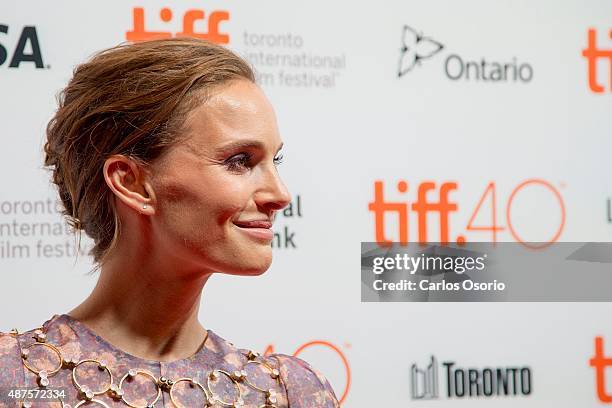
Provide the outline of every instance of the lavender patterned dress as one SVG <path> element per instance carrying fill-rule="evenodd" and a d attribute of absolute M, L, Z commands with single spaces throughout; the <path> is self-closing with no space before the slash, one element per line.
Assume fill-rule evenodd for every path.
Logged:
<path fill-rule="evenodd" d="M 17 334 L 0 332 L 0 407 L 123 407 L 191 407 L 316 408 L 338 408 L 339 404 L 331 387 L 324 377 L 305 362 L 295 357 L 279 354 L 259 356 L 247 350 L 237 348 L 210 330 L 202 347 L 191 357 L 171 362 L 157 362 L 136 357 L 115 348 L 78 321 L 67 315 L 55 315 L 37 331 L 33 331 Z M 8 396 L 10 389 L 29 390 L 53 390 L 63 394 L 63 398 L 48 394 L 19 401 L 15 394 Z M 32 368 L 26 368 L 24 361 Z"/>

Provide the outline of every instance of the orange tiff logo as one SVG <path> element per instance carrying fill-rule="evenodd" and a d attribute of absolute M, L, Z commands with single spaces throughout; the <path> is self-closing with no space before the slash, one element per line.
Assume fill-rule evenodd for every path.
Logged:
<path fill-rule="evenodd" d="M 412 204 L 411 209 L 417 213 L 418 227 L 418 239 L 420 243 L 428 242 L 427 231 L 427 215 L 432 212 L 439 214 L 440 220 L 440 242 L 445 244 L 449 243 L 449 213 L 457 211 L 457 204 L 449 201 L 449 193 L 457 189 L 457 183 L 453 182 L 442 183 L 438 191 L 438 202 L 429 202 L 427 193 L 431 190 L 436 190 L 436 183 L 432 181 L 427 181 L 420 184 L 418 188 L 417 200 Z M 388 244 L 392 242 L 384 235 L 385 215 L 389 212 L 396 212 L 399 216 L 399 243 L 404 244 L 409 242 L 408 231 L 408 213 L 409 207 L 407 203 L 386 201 L 384 197 L 384 182 L 379 180 L 374 182 L 374 200 L 368 204 L 368 209 L 374 213 L 376 242 L 380 244 Z M 397 183 L 397 191 L 404 194 L 408 189 L 408 183 L 402 180 Z"/>
<path fill-rule="evenodd" d="M 612 402 L 612 395 L 608 394 L 606 390 L 605 371 L 606 368 L 612 366 L 612 358 L 609 357 L 605 357 L 603 347 L 603 337 L 595 337 L 595 355 L 589 361 L 590 366 L 594 367 L 596 372 L 596 386 L 598 398 L 602 402 L 608 403 Z"/>
<path fill-rule="evenodd" d="M 597 31 L 593 28 L 588 29 L 588 46 L 582 51 L 582 55 L 586 58 L 588 66 L 588 80 L 590 89 L 595 93 L 602 93 L 605 91 L 605 87 L 598 82 L 598 73 L 597 64 L 600 59 L 608 59 L 610 64 L 609 70 L 610 90 L 612 93 L 612 48 L 603 49 L 598 47 L 596 43 Z M 609 30 L 609 36 L 612 40 L 612 30 Z"/>
<path fill-rule="evenodd" d="M 126 39 L 133 42 L 176 37 L 193 37 L 203 39 L 220 44 L 225 44 L 229 43 L 229 34 L 219 33 L 219 26 L 221 22 L 229 20 L 229 12 L 225 11 L 213 11 L 208 17 L 206 32 L 197 31 L 194 27 L 196 21 L 205 20 L 205 11 L 194 9 L 188 10 L 183 14 L 182 21 L 182 31 L 178 32 L 174 34 L 169 31 L 147 31 L 145 28 L 145 12 L 143 7 L 135 7 L 133 10 L 133 26 L 132 30 L 126 32 Z M 173 11 L 169 8 L 161 8 L 159 15 L 161 20 L 167 23 L 173 20 Z"/>
<path fill-rule="evenodd" d="M 557 188 L 546 180 L 532 178 L 523 181 L 513 187 L 509 195 L 498 201 L 498 187 L 495 181 L 489 182 L 472 210 L 464 230 L 453 236 L 450 231 L 451 217 L 459 211 L 459 205 L 450 195 L 458 189 L 459 184 L 453 181 L 438 183 L 434 181 L 424 181 L 416 185 L 416 198 L 410 203 L 406 201 L 390 201 L 385 198 L 385 182 L 377 179 L 374 183 L 374 198 L 368 205 L 368 210 L 374 214 L 375 240 L 381 247 L 397 242 L 405 246 L 410 242 L 409 235 L 410 214 L 415 214 L 418 243 L 423 244 L 431 241 L 428 236 L 430 215 L 438 216 L 439 224 L 439 236 L 432 241 L 445 245 L 453 241 L 462 246 L 467 242 L 467 234 L 489 234 L 490 238 L 487 242 L 497 243 L 499 234 L 509 233 L 515 241 L 530 249 L 542 249 L 557 241 L 561 236 L 565 223 L 565 207 L 563 199 Z M 533 199 L 530 192 L 533 188 L 542 190 L 550 194 L 557 203 L 557 208 L 551 208 L 541 216 L 547 219 L 558 212 L 558 224 L 550 223 L 553 228 L 548 239 L 543 239 L 539 242 L 533 242 L 526 238 L 527 234 L 513 221 L 512 210 L 516 198 L 520 196 Z M 387 223 L 386 218 L 391 214 L 398 217 L 398 230 L 393 239 L 386 235 L 385 230 Z M 404 194 L 408 193 L 409 185 L 405 180 L 399 180 L 396 185 L 397 193 Z M 505 214 L 505 226 L 500 219 L 500 214 Z M 498 211 L 498 205 L 502 206 L 502 211 Z"/>

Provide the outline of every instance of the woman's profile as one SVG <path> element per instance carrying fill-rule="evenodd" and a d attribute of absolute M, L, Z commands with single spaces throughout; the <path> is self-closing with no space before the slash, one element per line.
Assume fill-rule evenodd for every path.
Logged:
<path fill-rule="evenodd" d="M 291 197 L 277 171 L 282 144 L 272 106 L 254 81 L 254 74 L 247 63 L 227 49 L 198 39 L 179 38 L 121 45 L 101 52 L 77 68 L 59 99 L 59 108 L 46 129 L 45 164 L 51 171 L 70 225 L 85 232 L 94 242 L 91 254 L 100 273 L 95 289 L 78 307 L 64 314 L 51 316 L 42 326 L 23 333 L 0 333 L 0 389 L 14 391 L 10 397 L 2 395 L 0 406 L 115 407 L 339 407 L 338 402 L 327 380 L 303 360 L 282 354 L 264 355 L 236 347 L 199 322 L 198 313 L 202 291 L 211 274 L 260 275 L 269 268 L 272 258 L 272 225 L 276 213 L 289 204 Z M 36 398 L 23 390 L 46 390 Z"/>

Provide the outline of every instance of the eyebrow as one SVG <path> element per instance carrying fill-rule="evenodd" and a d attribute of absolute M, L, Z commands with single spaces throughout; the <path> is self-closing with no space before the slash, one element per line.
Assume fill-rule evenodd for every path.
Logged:
<path fill-rule="evenodd" d="M 253 140 L 248 140 L 244 141 L 240 141 L 232 142 L 217 149 L 216 149 L 218 153 L 226 153 L 234 150 L 245 149 L 258 149 L 265 150 L 265 146 L 262 142 Z M 281 150 L 284 144 L 282 141 L 276 151 L 277 152 Z"/>

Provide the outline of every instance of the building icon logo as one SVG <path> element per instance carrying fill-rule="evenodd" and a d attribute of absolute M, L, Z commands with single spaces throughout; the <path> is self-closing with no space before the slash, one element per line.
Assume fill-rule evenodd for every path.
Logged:
<path fill-rule="evenodd" d="M 411 369 L 411 397 L 416 400 L 435 399 L 439 397 L 438 388 L 438 364 L 436 359 L 432 354 L 429 364 L 423 369 L 418 368 L 417 364 L 412 364 Z"/>

